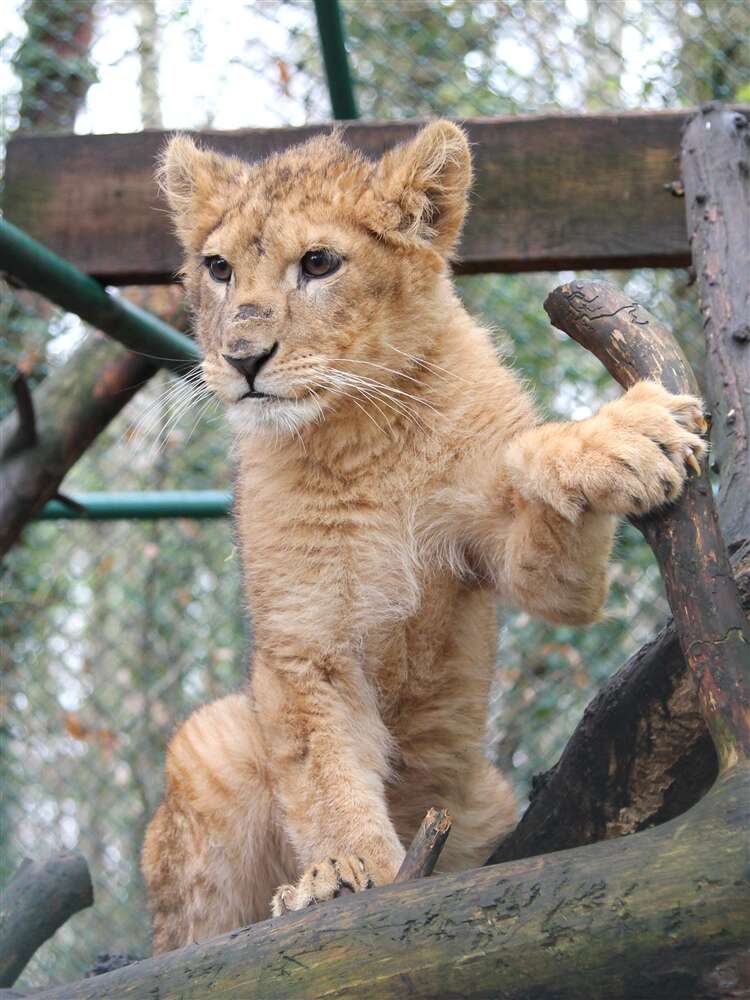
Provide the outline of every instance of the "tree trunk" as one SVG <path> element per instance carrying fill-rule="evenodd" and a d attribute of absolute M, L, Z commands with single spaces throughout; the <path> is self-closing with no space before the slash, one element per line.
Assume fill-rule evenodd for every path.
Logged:
<path fill-rule="evenodd" d="M 720 475 L 719 518 L 730 553 L 750 541 L 750 123 L 745 115 L 710 105 L 695 116 L 686 128 L 683 144 L 682 164 L 688 227 L 700 292 L 707 349 L 706 378 L 713 420 L 712 433 L 713 453 Z"/>

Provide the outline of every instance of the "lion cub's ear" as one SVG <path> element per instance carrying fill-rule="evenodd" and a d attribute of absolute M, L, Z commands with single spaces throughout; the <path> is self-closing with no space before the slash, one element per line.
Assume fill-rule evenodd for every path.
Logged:
<path fill-rule="evenodd" d="M 466 214 L 468 190 L 472 179 L 471 155 L 465 133 L 456 125 L 446 120 L 439 120 L 425 126 L 413 140 L 401 144 L 384 154 L 378 165 L 374 182 L 375 203 L 371 227 L 385 238 L 396 242 L 429 244 L 447 257 L 454 248 Z"/>
<path fill-rule="evenodd" d="M 199 147 L 189 136 L 178 134 L 170 140 L 160 156 L 157 172 L 157 180 L 170 206 L 177 234 L 185 250 L 197 250 L 198 245 L 226 207 L 227 200 L 247 176 L 247 167 L 238 159 Z"/>

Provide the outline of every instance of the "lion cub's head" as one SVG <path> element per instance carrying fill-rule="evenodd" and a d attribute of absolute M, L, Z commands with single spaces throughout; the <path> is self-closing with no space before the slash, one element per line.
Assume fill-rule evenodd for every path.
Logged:
<path fill-rule="evenodd" d="M 200 148 L 187 136 L 174 137 L 164 152 L 160 175 L 185 253 L 183 273 L 204 354 L 203 370 L 206 382 L 228 406 L 232 425 L 239 431 L 295 429 L 366 396 L 399 376 L 414 355 L 430 354 L 429 336 L 443 317 L 448 279 L 446 262 L 455 246 L 464 217 L 471 174 L 470 154 L 464 132 L 448 121 L 427 125 L 414 139 L 393 149 L 374 164 L 346 145 L 338 134 L 321 136 L 253 165 Z"/>

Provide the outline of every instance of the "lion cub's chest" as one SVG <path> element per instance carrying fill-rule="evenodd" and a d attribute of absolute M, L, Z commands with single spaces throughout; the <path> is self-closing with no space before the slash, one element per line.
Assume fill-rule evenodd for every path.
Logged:
<path fill-rule="evenodd" d="M 302 480 L 271 483 L 266 479 L 242 484 L 247 491 L 239 501 L 239 528 L 249 600 L 253 611 L 275 605 L 289 609 L 306 606 L 306 619 L 315 608 L 319 627 L 346 628 L 353 638 L 362 637 L 375 628 L 413 616 L 421 604 L 424 572 L 416 529 L 415 493 L 385 476 L 378 483 L 369 477 L 364 482 L 345 485 Z"/>

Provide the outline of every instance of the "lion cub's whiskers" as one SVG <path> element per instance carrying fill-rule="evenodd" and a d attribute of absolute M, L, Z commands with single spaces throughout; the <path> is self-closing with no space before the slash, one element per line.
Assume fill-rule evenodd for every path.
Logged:
<path fill-rule="evenodd" d="M 351 400 L 361 411 L 378 429 L 381 433 L 385 434 L 385 431 L 375 419 L 357 400 L 352 393 L 347 392 L 342 388 L 342 384 L 337 380 L 328 376 L 328 372 L 322 371 L 317 373 L 318 382 L 317 385 L 320 388 L 330 388 L 334 389 L 342 395 Z M 387 417 L 380 407 L 373 401 L 371 397 L 366 397 L 376 406 L 383 416 L 392 432 L 392 427 Z"/>
<path fill-rule="evenodd" d="M 147 457 L 152 458 L 161 450 L 172 431 L 179 421 L 190 408 L 203 403 L 204 407 L 200 411 L 188 437 L 192 435 L 201 417 L 214 397 L 212 391 L 203 381 L 199 370 L 195 369 L 183 378 L 170 380 L 169 384 L 147 407 L 132 427 L 123 432 L 121 440 L 128 436 L 136 438 L 145 435 L 152 437 L 151 445 L 146 451 Z M 170 409 L 164 421 L 164 408 Z"/>
<path fill-rule="evenodd" d="M 371 401 L 378 400 L 395 414 L 412 423 L 416 428 L 424 430 L 426 426 L 418 413 L 403 400 L 393 395 L 384 384 L 333 368 L 325 369 L 324 374 L 335 379 L 338 386 L 346 386 L 358 392 Z"/>
<path fill-rule="evenodd" d="M 403 351 L 386 341 L 385 345 L 395 352 L 410 360 L 416 364 L 425 368 L 437 376 L 441 376 L 458 380 L 468 385 L 472 384 L 469 381 L 458 374 L 426 360 L 426 359 Z"/>

